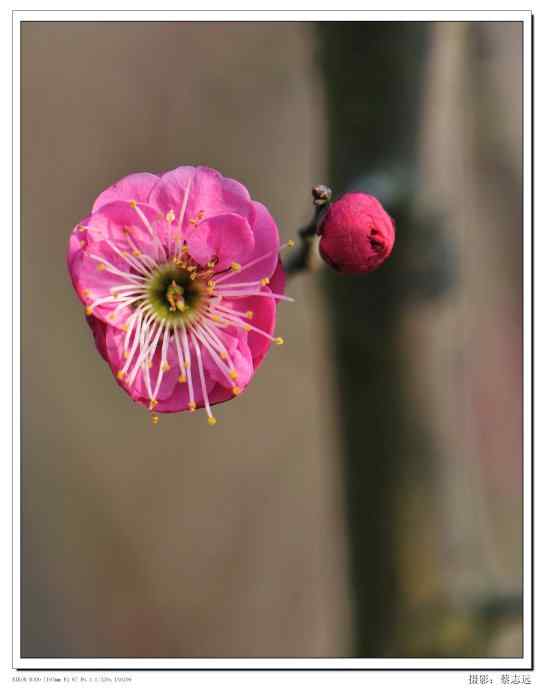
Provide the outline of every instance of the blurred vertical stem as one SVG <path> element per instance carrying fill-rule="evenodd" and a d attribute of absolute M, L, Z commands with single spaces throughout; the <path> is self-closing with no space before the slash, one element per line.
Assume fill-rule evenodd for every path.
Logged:
<path fill-rule="evenodd" d="M 383 657 L 402 651 L 391 642 L 401 601 L 400 580 L 395 567 L 395 477 L 408 452 L 418 452 L 422 462 L 429 452 L 424 435 L 408 428 L 399 384 L 402 374 L 397 332 L 398 311 L 406 286 L 403 270 L 406 253 L 406 240 L 415 230 L 408 185 L 414 182 L 410 171 L 404 185 L 393 179 L 396 170 L 415 171 L 424 59 L 427 51 L 428 23 L 367 22 L 327 23 L 318 24 L 320 54 L 328 102 L 330 183 L 336 194 L 356 186 L 356 180 L 365 174 L 364 191 L 378 195 L 397 223 L 397 245 L 390 260 L 372 276 L 339 276 L 328 272 L 324 278 L 333 324 L 331 331 L 337 358 L 346 467 L 346 486 L 351 547 L 352 586 L 355 635 L 354 656 Z"/>

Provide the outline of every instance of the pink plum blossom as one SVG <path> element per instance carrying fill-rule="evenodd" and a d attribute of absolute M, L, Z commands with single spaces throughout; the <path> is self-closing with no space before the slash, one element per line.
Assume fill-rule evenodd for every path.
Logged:
<path fill-rule="evenodd" d="M 67 261 L 74 289 L 85 306 L 87 321 L 92 330 L 97 349 L 109 365 L 119 385 L 138 403 L 153 411 L 153 422 L 158 422 L 158 414 L 205 408 L 211 426 L 216 422 L 210 406 L 229 400 L 245 391 L 272 343 L 283 344 L 282 338 L 274 336 L 277 301 L 291 299 L 283 295 L 285 279 L 279 256 L 281 248 L 276 223 L 264 205 L 251 199 L 245 186 L 207 167 L 183 166 L 160 175 L 137 173 L 124 178 L 98 195 L 90 214 L 76 226 L 70 237 Z"/>
<path fill-rule="evenodd" d="M 322 258 L 332 267 L 339 272 L 350 273 L 370 272 L 378 268 L 391 254 L 395 240 L 395 229 L 393 221 L 376 198 L 365 193 L 346 193 L 330 205 L 319 225 L 318 233 L 321 237 L 319 247 Z"/>

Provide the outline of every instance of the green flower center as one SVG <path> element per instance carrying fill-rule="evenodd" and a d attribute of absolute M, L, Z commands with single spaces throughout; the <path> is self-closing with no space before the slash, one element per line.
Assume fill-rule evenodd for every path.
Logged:
<path fill-rule="evenodd" d="M 191 278 L 191 273 L 173 262 L 162 265 L 154 271 L 147 285 L 147 300 L 151 305 L 156 316 L 174 325 L 191 322 L 198 315 L 205 296 L 205 284 L 197 278 Z"/>

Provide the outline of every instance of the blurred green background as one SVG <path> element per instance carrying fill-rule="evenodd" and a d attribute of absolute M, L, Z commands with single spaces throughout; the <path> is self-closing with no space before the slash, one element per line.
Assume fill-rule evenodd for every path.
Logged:
<path fill-rule="evenodd" d="M 514 22 L 261 23 L 243 22 L 24 22 L 22 28 L 22 656 L 27 657 L 398 657 L 521 656 L 522 554 L 522 24 Z M 311 186 L 328 182 L 336 193 L 356 188 L 378 195 L 397 223 L 397 246 L 391 259 L 375 274 L 347 278 L 325 270 L 295 277 L 287 287 L 296 304 L 280 306 L 279 330 L 287 346 L 272 351 L 246 394 L 217 410 L 219 423 L 211 430 L 200 415 L 169 415 L 152 427 L 148 414 L 125 397 L 96 351 L 64 266 L 68 235 L 101 190 L 131 171 L 164 171 L 182 164 L 207 164 L 243 182 L 273 213 L 286 240 L 311 216 Z"/>

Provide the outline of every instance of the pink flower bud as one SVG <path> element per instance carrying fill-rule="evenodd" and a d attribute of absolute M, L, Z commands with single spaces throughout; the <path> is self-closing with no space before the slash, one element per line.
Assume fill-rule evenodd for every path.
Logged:
<path fill-rule="evenodd" d="M 318 232 L 321 236 L 319 248 L 322 258 L 338 272 L 349 273 L 370 272 L 378 268 L 391 254 L 395 240 L 395 229 L 393 221 L 375 197 L 361 193 L 347 193 L 338 200 L 331 204 L 320 224 Z"/>

